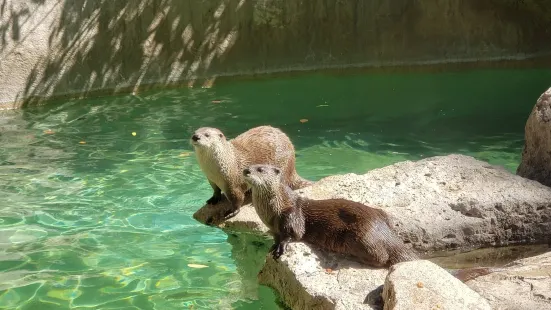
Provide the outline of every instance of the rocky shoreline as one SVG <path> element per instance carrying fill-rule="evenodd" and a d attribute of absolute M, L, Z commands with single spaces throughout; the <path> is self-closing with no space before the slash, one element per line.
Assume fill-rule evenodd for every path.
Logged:
<path fill-rule="evenodd" d="M 370 171 L 364 175 L 349 174 L 326 177 L 313 185 L 297 191 L 302 195 L 315 199 L 344 198 L 382 208 L 390 214 L 401 237 L 418 251 L 428 255 L 432 252 L 444 250 L 467 250 L 501 245 L 539 243 L 547 242 L 551 236 L 551 189 L 537 182 L 512 174 L 504 169 L 467 156 L 454 154 L 446 156 L 438 156 L 416 161 L 407 161 Z M 303 243 L 293 243 L 277 263 L 268 255 L 265 264 L 259 275 L 260 282 L 275 289 L 291 309 L 380 309 L 382 303 L 380 297 L 382 285 L 389 280 L 392 273 L 385 269 L 375 269 L 367 268 L 337 255 L 321 252 Z M 268 228 L 262 223 L 251 205 L 247 204 L 237 216 L 223 223 L 218 218 L 228 202 L 223 200 L 216 208 L 208 205 L 198 210 L 194 216 L 198 221 L 205 223 L 207 218 L 214 218 L 213 223 L 228 230 L 247 231 L 266 233 Z M 481 277 L 460 285 L 452 281 L 466 294 L 477 300 L 476 293 L 487 299 L 493 309 L 504 302 L 497 294 L 501 288 L 494 286 L 520 285 L 506 272 L 501 276 L 497 274 Z M 431 276 L 439 267 L 427 264 L 424 260 L 405 264 L 419 264 L 424 268 L 419 273 L 419 282 L 426 278 L 430 281 Z M 529 266 L 550 262 L 551 252 L 533 258 Z M 545 272 L 534 276 L 536 280 L 551 283 Z M 543 300 L 538 309 L 551 308 L 551 300 Z M 525 296 L 527 305 L 535 300 L 528 291 Z M 512 280 L 493 282 L 489 279 L 508 277 Z M 394 307 L 384 309 L 402 309 L 398 302 Z M 525 305 L 523 301 L 516 299 L 513 301 Z M 475 290 L 469 289 L 471 281 Z M 400 298 L 399 290 L 394 298 Z M 524 264 L 520 261 L 512 265 Z M 483 310 L 491 308 L 480 306 Z"/>
<path fill-rule="evenodd" d="M 370 171 L 362 175 L 350 174 L 329 176 L 297 192 L 312 199 L 344 198 L 383 209 L 391 216 L 395 229 L 403 240 L 421 254 L 422 260 L 396 264 L 388 270 L 368 268 L 337 254 L 323 252 L 300 242 L 290 244 L 285 254 L 276 263 L 269 254 L 258 276 L 260 282 L 275 289 L 287 305 L 293 309 L 524 309 L 551 309 L 551 248 L 546 253 L 514 261 L 504 266 L 502 270 L 462 283 L 442 268 L 426 259 L 434 252 L 451 250 L 464 251 L 508 245 L 535 244 L 551 244 L 551 188 L 544 185 L 551 184 L 551 102 L 551 89 L 542 94 L 528 119 L 522 161 L 516 175 L 500 167 L 463 155 L 436 156 L 417 161 L 406 161 Z M 265 235 L 269 229 L 259 219 L 248 198 L 239 215 L 225 222 L 221 222 L 222 215 L 229 206 L 226 199 L 215 206 L 206 205 L 193 215 L 196 220 L 233 231 L 250 231 Z"/>

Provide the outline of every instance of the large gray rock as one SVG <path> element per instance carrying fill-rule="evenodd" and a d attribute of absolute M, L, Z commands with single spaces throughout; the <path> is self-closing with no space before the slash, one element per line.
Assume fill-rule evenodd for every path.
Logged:
<path fill-rule="evenodd" d="M 384 310 L 404 310 L 427 309 L 435 309 L 474 310 L 491 309 L 487 301 L 477 293 L 469 288 L 466 284 L 455 278 L 446 271 L 435 264 L 425 260 L 419 260 L 396 264 L 391 267 L 385 281 L 383 293 L 384 306 Z"/>
<path fill-rule="evenodd" d="M 525 143 L 522 155 L 521 163 L 517 169 L 517 174 L 528 179 L 535 180 L 547 186 L 551 186 L 551 87 L 539 97 L 527 121 L 525 128 Z"/>
<path fill-rule="evenodd" d="M 540 310 L 551 309 L 551 252 L 550 252 L 533 257 L 519 260 L 507 265 L 505 270 L 487 275 L 479 277 L 466 283 L 470 287 L 484 297 L 490 302 L 492 309 L 499 310 L 509 310 L 536 309 Z"/>
<path fill-rule="evenodd" d="M 307 188 L 297 191 L 313 199 L 336 198 L 345 198 L 382 208 L 392 216 L 403 239 L 422 250 L 439 250 L 449 248 L 464 249 L 482 247 L 493 244 L 522 243 L 547 240 L 551 234 L 551 189 L 537 182 L 514 175 L 503 169 L 467 156 L 451 155 L 428 158 L 417 162 L 407 161 L 371 171 L 363 175 L 350 174 L 327 177 Z M 387 271 L 383 269 L 372 269 L 347 260 L 338 255 L 319 251 L 302 243 L 292 243 L 277 263 L 269 255 L 259 276 L 261 283 L 274 288 L 292 309 L 379 309 L 381 302 L 379 298 Z M 228 206 L 226 200 L 215 206 L 206 206 L 197 211 L 194 217 L 202 223 L 212 217 L 214 224 L 232 230 L 252 230 L 263 233 L 268 231 L 250 205 L 246 205 L 236 217 L 222 223 L 219 217 Z M 331 268 L 332 273 L 327 273 L 326 268 Z"/>
<path fill-rule="evenodd" d="M 343 198 L 382 208 L 394 219 L 396 229 L 406 243 L 410 243 L 417 249 L 423 251 L 454 249 L 469 249 L 495 245 L 548 241 L 551 235 L 551 188 L 513 174 L 502 168 L 462 155 L 449 155 L 433 157 L 417 161 L 406 161 L 382 168 L 373 170 L 363 175 L 349 174 L 326 177 L 309 187 L 297 191 L 301 194 L 314 199 Z M 213 206 L 208 205 L 197 211 L 194 217 L 203 223 L 208 218 L 216 218 L 212 223 L 232 229 L 245 229 L 266 232 L 267 228 L 262 223 L 250 205 L 245 206 L 237 216 L 223 223 L 219 219 L 219 215 L 227 206 L 227 201 L 223 201 L 219 205 Z"/>

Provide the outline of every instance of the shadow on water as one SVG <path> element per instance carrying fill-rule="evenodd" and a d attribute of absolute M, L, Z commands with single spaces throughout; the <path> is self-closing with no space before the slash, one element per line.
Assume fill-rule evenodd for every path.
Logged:
<path fill-rule="evenodd" d="M 232 246 L 232 258 L 236 260 L 237 271 L 241 276 L 243 280 L 243 290 L 242 295 L 246 298 L 232 305 L 240 309 L 246 308 L 247 309 L 288 309 L 271 288 L 258 284 L 257 277 L 258 273 L 264 265 L 266 254 L 274 241 L 270 238 L 250 233 L 242 233 L 227 232 L 228 236 L 228 241 Z"/>

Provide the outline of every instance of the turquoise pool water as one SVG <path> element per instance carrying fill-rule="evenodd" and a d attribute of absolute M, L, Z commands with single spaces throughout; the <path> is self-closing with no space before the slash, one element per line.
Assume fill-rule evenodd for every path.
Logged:
<path fill-rule="evenodd" d="M 199 126 L 219 126 L 230 138 L 253 126 L 268 124 L 280 127 L 291 137 L 297 148 L 297 169 L 302 176 L 315 180 L 331 174 L 352 172 L 361 173 L 399 161 L 449 153 L 464 153 L 515 170 L 521 154 L 524 124 L 537 98 L 549 86 L 550 70 L 489 70 L 432 74 L 368 74 L 339 76 L 317 75 L 226 83 L 207 89 L 181 89 L 105 98 L 69 101 L 38 108 L 0 114 L 0 307 L 14 309 L 280 309 L 276 297 L 270 289 L 256 285 L 256 276 L 271 242 L 246 234 L 228 235 L 220 230 L 197 223 L 191 216 L 211 196 L 211 190 L 197 165 L 188 140 L 192 131 Z"/>

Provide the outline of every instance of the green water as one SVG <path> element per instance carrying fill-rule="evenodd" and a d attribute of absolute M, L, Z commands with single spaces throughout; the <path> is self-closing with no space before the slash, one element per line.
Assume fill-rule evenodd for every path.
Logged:
<path fill-rule="evenodd" d="M 271 290 L 257 285 L 256 276 L 271 242 L 244 234 L 229 236 L 221 230 L 202 225 L 193 220 L 192 215 L 211 195 L 211 190 L 197 165 L 188 141 L 192 131 L 199 126 L 219 126 L 230 138 L 254 125 L 269 124 L 280 127 L 291 137 L 297 148 L 297 169 L 302 176 L 315 180 L 331 174 L 352 172 L 361 173 L 399 161 L 452 153 L 468 154 L 514 171 L 519 161 L 522 146 L 524 124 L 538 96 L 549 86 L 551 72 L 547 70 L 494 70 L 433 74 L 372 74 L 340 76 L 318 75 L 219 84 L 210 89 L 181 89 L 97 99 L 69 101 L 23 111 L 2 113 L 0 119 L 0 307 L 11 309 L 278 309 L 277 299 Z M 195 269 L 187 264 L 205 265 Z"/>

